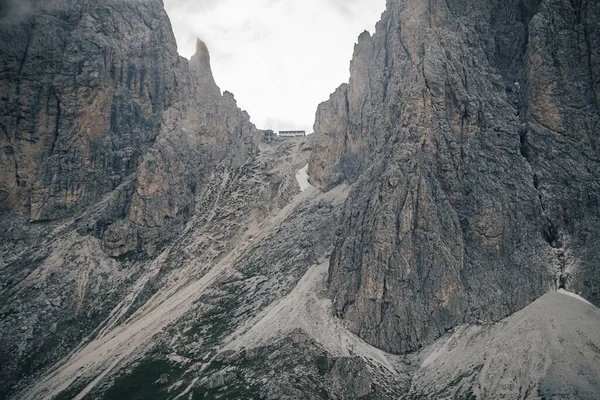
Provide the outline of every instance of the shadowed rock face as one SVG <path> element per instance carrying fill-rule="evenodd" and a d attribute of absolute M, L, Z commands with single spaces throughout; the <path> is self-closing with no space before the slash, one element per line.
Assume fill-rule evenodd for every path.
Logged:
<path fill-rule="evenodd" d="M 389 1 L 374 36 L 364 32 L 356 43 L 349 84 L 342 85 L 317 111 L 314 149 L 309 167 L 311 182 L 327 190 L 342 181 L 354 182 L 330 265 L 329 290 L 338 315 L 345 319 L 351 330 L 374 345 L 393 352 L 411 351 L 441 335 L 444 331 L 460 323 L 478 320 L 497 320 L 520 309 L 551 288 L 562 284 L 600 305 L 599 251 L 591 242 L 600 237 L 599 97 L 600 49 L 599 4 L 593 1 L 431 1 Z"/>
<path fill-rule="evenodd" d="M 2 207 L 27 213 L 31 219 L 38 220 L 61 218 L 83 208 L 117 186 L 138 167 L 140 156 L 151 144 L 158 134 L 161 122 L 161 113 L 172 103 L 174 75 L 164 73 L 177 64 L 176 44 L 160 2 L 123 2 L 117 5 L 106 2 L 40 2 L 29 3 L 29 11 L 19 22 L 6 17 L 2 24 L 3 72 L 1 79 L 2 91 L 7 96 L 2 105 L 2 187 Z M 131 13 L 139 14 L 140 18 L 128 18 Z"/>
<path fill-rule="evenodd" d="M 195 195 L 213 166 L 225 160 L 238 165 L 253 148 L 254 127 L 245 113 L 238 109 L 231 95 L 222 96 L 212 77 L 208 48 L 199 40 L 198 53 L 190 62 L 178 56 L 175 40 L 161 0 L 125 1 L 102 0 L 77 2 L 63 1 L 34 1 L 8 5 L 7 15 L 0 23 L 0 39 L 2 50 L 0 81 L 0 167 L 0 208 L 26 214 L 32 221 L 51 220 L 79 215 L 108 193 L 118 191 L 118 201 L 113 201 L 82 221 L 82 229 L 91 231 L 103 240 L 106 250 L 113 256 L 141 247 L 152 253 L 161 240 L 170 237 L 173 228 L 180 227 L 190 216 Z"/>

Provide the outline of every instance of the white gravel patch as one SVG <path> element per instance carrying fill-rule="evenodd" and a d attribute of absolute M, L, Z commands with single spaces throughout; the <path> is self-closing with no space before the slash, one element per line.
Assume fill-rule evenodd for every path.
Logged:
<path fill-rule="evenodd" d="M 575 298 L 579 300 L 588 304 L 592 305 L 592 303 L 591 303 L 584 298 L 572 292 L 570 292 L 564 289 L 559 289 L 558 292 L 559 293 Z"/>
<path fill-rule="evenodd" d="M 308 170 L 308 164 L 305 166 L 296 173 L 296 178 L 300 187 L 300 191 L 303 191 L 307 189 L 312 186 L 309 182 L 308 179 L 309 178 L 307 170 Z"/>

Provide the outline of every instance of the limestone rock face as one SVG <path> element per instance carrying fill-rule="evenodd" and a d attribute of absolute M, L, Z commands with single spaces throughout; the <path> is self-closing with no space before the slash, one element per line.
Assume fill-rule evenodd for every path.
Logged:
<path fill-rule="evenodd" d="M 150 252 L 188 219 L 193 207 L 194 198 L 213 166 L 220 162 L 236 164 L 255 148 L 253 136 L 257 133 L 247 114 L 238 109 L 231 95 L 222 96 L 212 76 L 208 50 L 203 42 L 198 42 L 198 52 L 189 62 L 179 56 L 168 18 L 160 0 L 115 1 L 111 0 L 74 2 L 73 1 L 32 1 L 20 6 L 14 3 L 0 23 L 0 38 L 2 53 L 0 79 L 0 121 L 2 133 L 0 137 L 0 207 L 26 215 L 33 221 L 51 220 L 77 216 L 115 190 L 121 192 L 119 205 L 109 204 L 82 222 L 82 229 L 91 231 L 102 240 L 107 251 L 115 256 L 142 246 Z"/>
<path fill-rule="evenodd" d="M 170 25 L 159 1 L 118 2 L 114 1 L 34 1 L 2 19 L 0 34 L 2 46 L 2 73 L 0 80 L 2 91 L 2 173 L 0 177 L 1 204 L 3 208 L 25 213 L 33 220 L 47 220 L 71 216 L 115 188 L 137 169 L 141 155 L 150 147 L 160 130 L 162 112 L 171 105 L 175 90 L 174 67 L 179 61 Z"/>
<path fill-rule="evenodd" d="M 212 76 L 207 46 L 199 40 L 196 55 L 189 61 L 179 56 L 172 30 L 161 0 L 43 0 L 2 2 L 0 13 L 0 228 L 0 365 L 1 399 L 14 390 L 15 383 L 26 380 L 64 356 L 88 335 L 97 334 L 118 303 L 135 291 L 134 286 L 145 288 L 147 277 L 138 282 L 141 272 L 172 239 L 181 234 L 204 197 L 212 199 L 215 170 L 235 170 L 255 155 L 259 134 L 246 113 L 238 108 L 232 93 L 221 93 Z"/>
<path fill-rule="evenodd" d="M 599 5 L 589 0 L 443 0 L 390 0 L 374 35 L 360 34 L 351 66 L 351 79 L 318 108 L 314 136 L 265 142 L 229 92 L 221 93 L 212 76 L 209 51 L 201 40 L 191 61 L 179 57 L 161 0 L 10 0 L 0 6 L 0 399 L 206 398 L 319 399 L 505 398 L 599 397 L 599 311 L 572 292 L 599 304 L 599 155 L 598 151 Z M 314 188 L 299 179 L 308 164 Z"/>
<path fill-rule="evenodd" d="M 317 111 L 314 148 L 309 168 L 311 182 L 327 190 L 341 182 L 354 183 L 330 263 L 329 291 L 337 312 L 351 330 L 370 343 L 393 352 L 411 351 L 433 340 L 457 324 L 479 320 L 497 320 L 519 310 L 551 288 L 563 286 L 600 305 L 600 252 L 592 243 L 600 237 L 600 163 L 599 140 L 600 8 L 598 2 L 557 0 L 468 2 L 456 0 L 427 2 L 406 0 L 389 2 L 373 36 L 363 32 L 355 48 L 349 84 L 342 85 Z"/>

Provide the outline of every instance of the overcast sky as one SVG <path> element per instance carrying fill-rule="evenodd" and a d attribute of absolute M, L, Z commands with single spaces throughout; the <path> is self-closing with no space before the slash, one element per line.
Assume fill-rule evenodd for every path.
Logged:
<path fill-rule="evenodd" d="M 188 59 L 195 51 L 195 42 L 198 37 L 206 42 L 210 51 L 213 74 L 221 90 L 234 93 L 239 106 L 249 112 L 252 120 L 259 128 L 276 130 L 303 129 L 312 132 L 315 111 L 319 103 L 328 99 L 330 93 L 349 79 L 349 62 L 359 34 L 366 29 L 373 34 L 375 25 L 385 7 L 385 0 L 164 0 L 177 39 L 180 54 Z"/>

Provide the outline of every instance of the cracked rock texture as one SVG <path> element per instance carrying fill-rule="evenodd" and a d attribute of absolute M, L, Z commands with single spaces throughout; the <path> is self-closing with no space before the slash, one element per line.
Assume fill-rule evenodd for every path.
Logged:
<path fill-rule="evenodd" d="M 0 2 L 0 398 L 17 399 L 422 399 L 485 399 L 600 398 L 600 316 L 595 305 L 599 305 L 600 176 L 598 126 L 600 5 L 590 0 L 479 0 L 390 0 L 374 35 L 364 33 L 358 38 L 349 81 L 318 108 L 314 136 L 261 143 L 262 136 L 228 92 L 222 94 L 212 76 L 209 51 L 201 40 L 191 61 L 179 56 L 162 0 L 13 0 Z M 296 177 L 307 165 L 313 186 L 305 187 Z"/>
<path fill-rule="evenodd" d="M 352 77 L 318 108 L 315 124 L 315 143 L 309 167 L 311 183 L 327 190 L 342 182 L 354 183 L 330 263 L 329 290 L 337 314 L 351 330 L 370 343 L 394 353 L 413 351 L 441 336 L 447 330 L 464 322 L 495 321 L 519 310 L 550 289 L 563 287 L 583 295 L 595 304 L 600 305 L 600 252 L 595 244 L 600 236 L 600 78 L 600 3 L 588 0 L 430 1 L 389 1 L 375 34 L 363 33 L 358 39 L 350 69 Z"/>
<path fill-rule="evenodd" d="M 150 253 L 189 219 L 196 194 L 217 163 L 240 165 L 255 148 L 254 137 L 257 132 L 246 113 L 238 109 L 232 95 L 222 95 L 212 76 L 209 53 L 204 43 L 199 41 L 196 55 L 189 61 L 179 56 L 169 21 L 160 0 L 43 1 L 35 0 L 13 5 L 0 22 L 1 63 L 0 76 L 0 148 L 0 208 L 24 214 L 32 221 L 54 220 L 77 216 L 108 194 L 118 192 L 117 200 L 105 205 L 95 218 L 82 221 L 82 227 L 101 239 L 108 254 L 119 255 L 143 246 Z"/>

